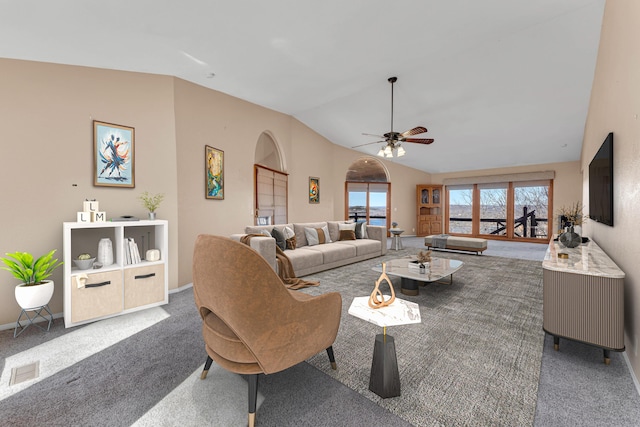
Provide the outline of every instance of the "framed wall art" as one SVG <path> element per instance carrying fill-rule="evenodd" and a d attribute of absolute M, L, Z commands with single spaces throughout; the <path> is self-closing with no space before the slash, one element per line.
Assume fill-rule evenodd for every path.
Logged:
<path fill-rule="evenodd" d="M 309 203 L 314 204 L 318 204 L 320 201 L 319 182 L 319 178 L 315 177 L 309 177 Z"/>
<path fill-rule="evenodd" d="M 224 152 L 215 148 L 209 146 L 205 146 L 205 159 L 206 189 L 206 199 L 224 199 Z"/>
<path fill-rule="evenodd" d="M 135 187 L 135 131 L 133 127 L 124 126 L 96 121 L 93 121 L 94 129 L 94 186 L 100 186 L 121 187 L 130 188 Z"/>

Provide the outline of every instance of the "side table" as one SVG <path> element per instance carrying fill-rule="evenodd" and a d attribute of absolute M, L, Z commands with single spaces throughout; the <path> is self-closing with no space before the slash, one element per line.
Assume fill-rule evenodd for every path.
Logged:
<path fill-rule="evenodd" d="M 416 323 L 422 323 L 418 304 L 396 298 L 392 305 L 376 309 L 368 306 L 369 297 L 355 297 L 349 309 L 349 314 L 369 322 L 383 327 L 383 334 L 376 334 L 370 378 L 369 390 L 383 398 L 400 396 L 400 382 L 394 338 L 386 333 L 387 326 L 395 326 Z M 385 299 L 390 297 L 385 295 Z"/>
<path fill-rule="evenodd" d="M 26 309 L 22 309 L 16 324 L 14 331 L 14 338 L 21 334 L 25 330 L 30 326 L 33 325 L 39 328 L 44 331 L 49 331 L 50 328 L 53 321 L 53 317 L 48 305 L 32 308 Z M 38 317 L 42 318 L 43 320 L 48 322 L 48 325 L 46 329 L 34 322 L 38 319 Z M 28 322 L 24 327 L 20 322 L 24 314 Z M 47 313 L 49 318 L 45 317 L 42 313 L 43 309 Z M 29 312 L 33 312 L 30 317 Z M 20 329 L 18 333 L 18 328 Z"/>
<path fill-rule="evenodd" d="M 404 231 L 403 229 L 395 228 L 390 228 L 389 230 L 392 235 L 391 248 L 393 250 L 402 250 L 403 248 L 402 242 L 401 240 L 401 236 L 400 236 Z"/>

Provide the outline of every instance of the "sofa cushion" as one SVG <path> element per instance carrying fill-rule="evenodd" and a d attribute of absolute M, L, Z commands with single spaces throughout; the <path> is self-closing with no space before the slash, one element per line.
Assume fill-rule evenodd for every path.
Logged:
<path fill-rule="evenodd" d="M 308 248 L 309 251 L 317 251 L 322 253 L 323 259 L 323 264 L 328 264 L 334 262 L 340 261 L 346 259 L 355 257 L 357 253 L 356 247 L 348 245 L 344 245 L 336 243 L 322 245 L 310 246 Z"/>
<path fill-rule="evenodd" d="M 306 269 L 319 266 L 323 264 L 323 256 L 322 252 L 316 250 L 312 250 L 311 247 L 306 246 L 301 248 L 300 247 L 293 251 L 287 251 L 287 255 L 291 262 L 295 272 Z"/>
<path fill-rule="evenodd" d="M 297 247 L 297 243 L 295 235 L 294 234 L 291 238 L 287 238 L 285 242 L 286 244 L 286 249 L 289 250 L 295 250 Z"/>
<path fill-rule="evenodd" d="M 340 230 L 339 241 L 356 240 L 356 238 L 355 231 L 351 230 Z"/>
<path fill-rule="evenodd" d="M 335 242 L 342 245 L 348 245 L 354 247 L 356 250 L 356 255 L 360 256 L 372 254 L 381 254 L 381 242 L 376 240 L 366 239 L 359 239 L 355 240 L 348 240 Z"/>
<path fill-rule="evenodd" d="M 327 223 L 330 237 L 333 242 L 335 242 L 339 240 L 339 228 L 338 224 L 345 223 L 345 221 L 328 221 Z"/>

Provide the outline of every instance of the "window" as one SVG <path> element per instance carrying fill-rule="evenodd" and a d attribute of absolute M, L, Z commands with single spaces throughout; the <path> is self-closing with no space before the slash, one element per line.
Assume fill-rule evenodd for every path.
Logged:
<path fill-rule="evenodd" d="M 449 223 L 448 232 L 456 234 L 472 234 L 473 190 L 473 186 L 451 186 L 447 187 L 448 197 L 448 225 Z"/>
<path fill-rule="evenodd" d="M 507 192 L 508 184 L 504 183 L 497 183 L 495 184 L 482 184 L 478 186 L 480 197 L 480 215 L 479 234 L 488 235 L 507 236 Z"/>
<path fill-rule="evenodd" d="M 384 165 L 375 158 L 363 157 L 352 163 L 346 173 L 345 194 L 345 217 L 357 221 L 364 221 L 372 225 L 381 225 L 389 228 L 390 185 Z"/>
<path fill-rule="evenodd" d="M 445 225 L 445 232 L 451 234 L 500 238 L 531 241 L 542 240 L 547 241 L 549 237 L 549 223 L 553 220 L 550 216 L 552 211 L 551 202 L 553 180 L 538 180 L 503 182 L 490 182 L 474 184 L 462 184 L 446 185 L 445 217 L 447 221 Z"/>
<path fill-rule="evenodd" d="M 524 182 L 524 183 L 514 183 L 514 236 L 517 238 L 534 238 L 547 240 L 549 235 L 548 227 L 549 223 L 548 219 L 549 215 L 549 182 Z"/>

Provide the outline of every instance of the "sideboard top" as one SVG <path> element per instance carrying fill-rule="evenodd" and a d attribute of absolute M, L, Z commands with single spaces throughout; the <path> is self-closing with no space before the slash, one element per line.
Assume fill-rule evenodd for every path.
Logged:
<path fill-rule="evenodd" d="M 544 269 L 577 274 L 590 275 L 612 278 L 624 278 L 625 274 L 607 255 L 596 243 L 592 240 L 575 248 L 568 248 L 562 247 L 556 242 L 551 239 L 542 264 Z M 568 254 L 568 259 L 557 258 L 559 253 L 563 253 Z"/>

